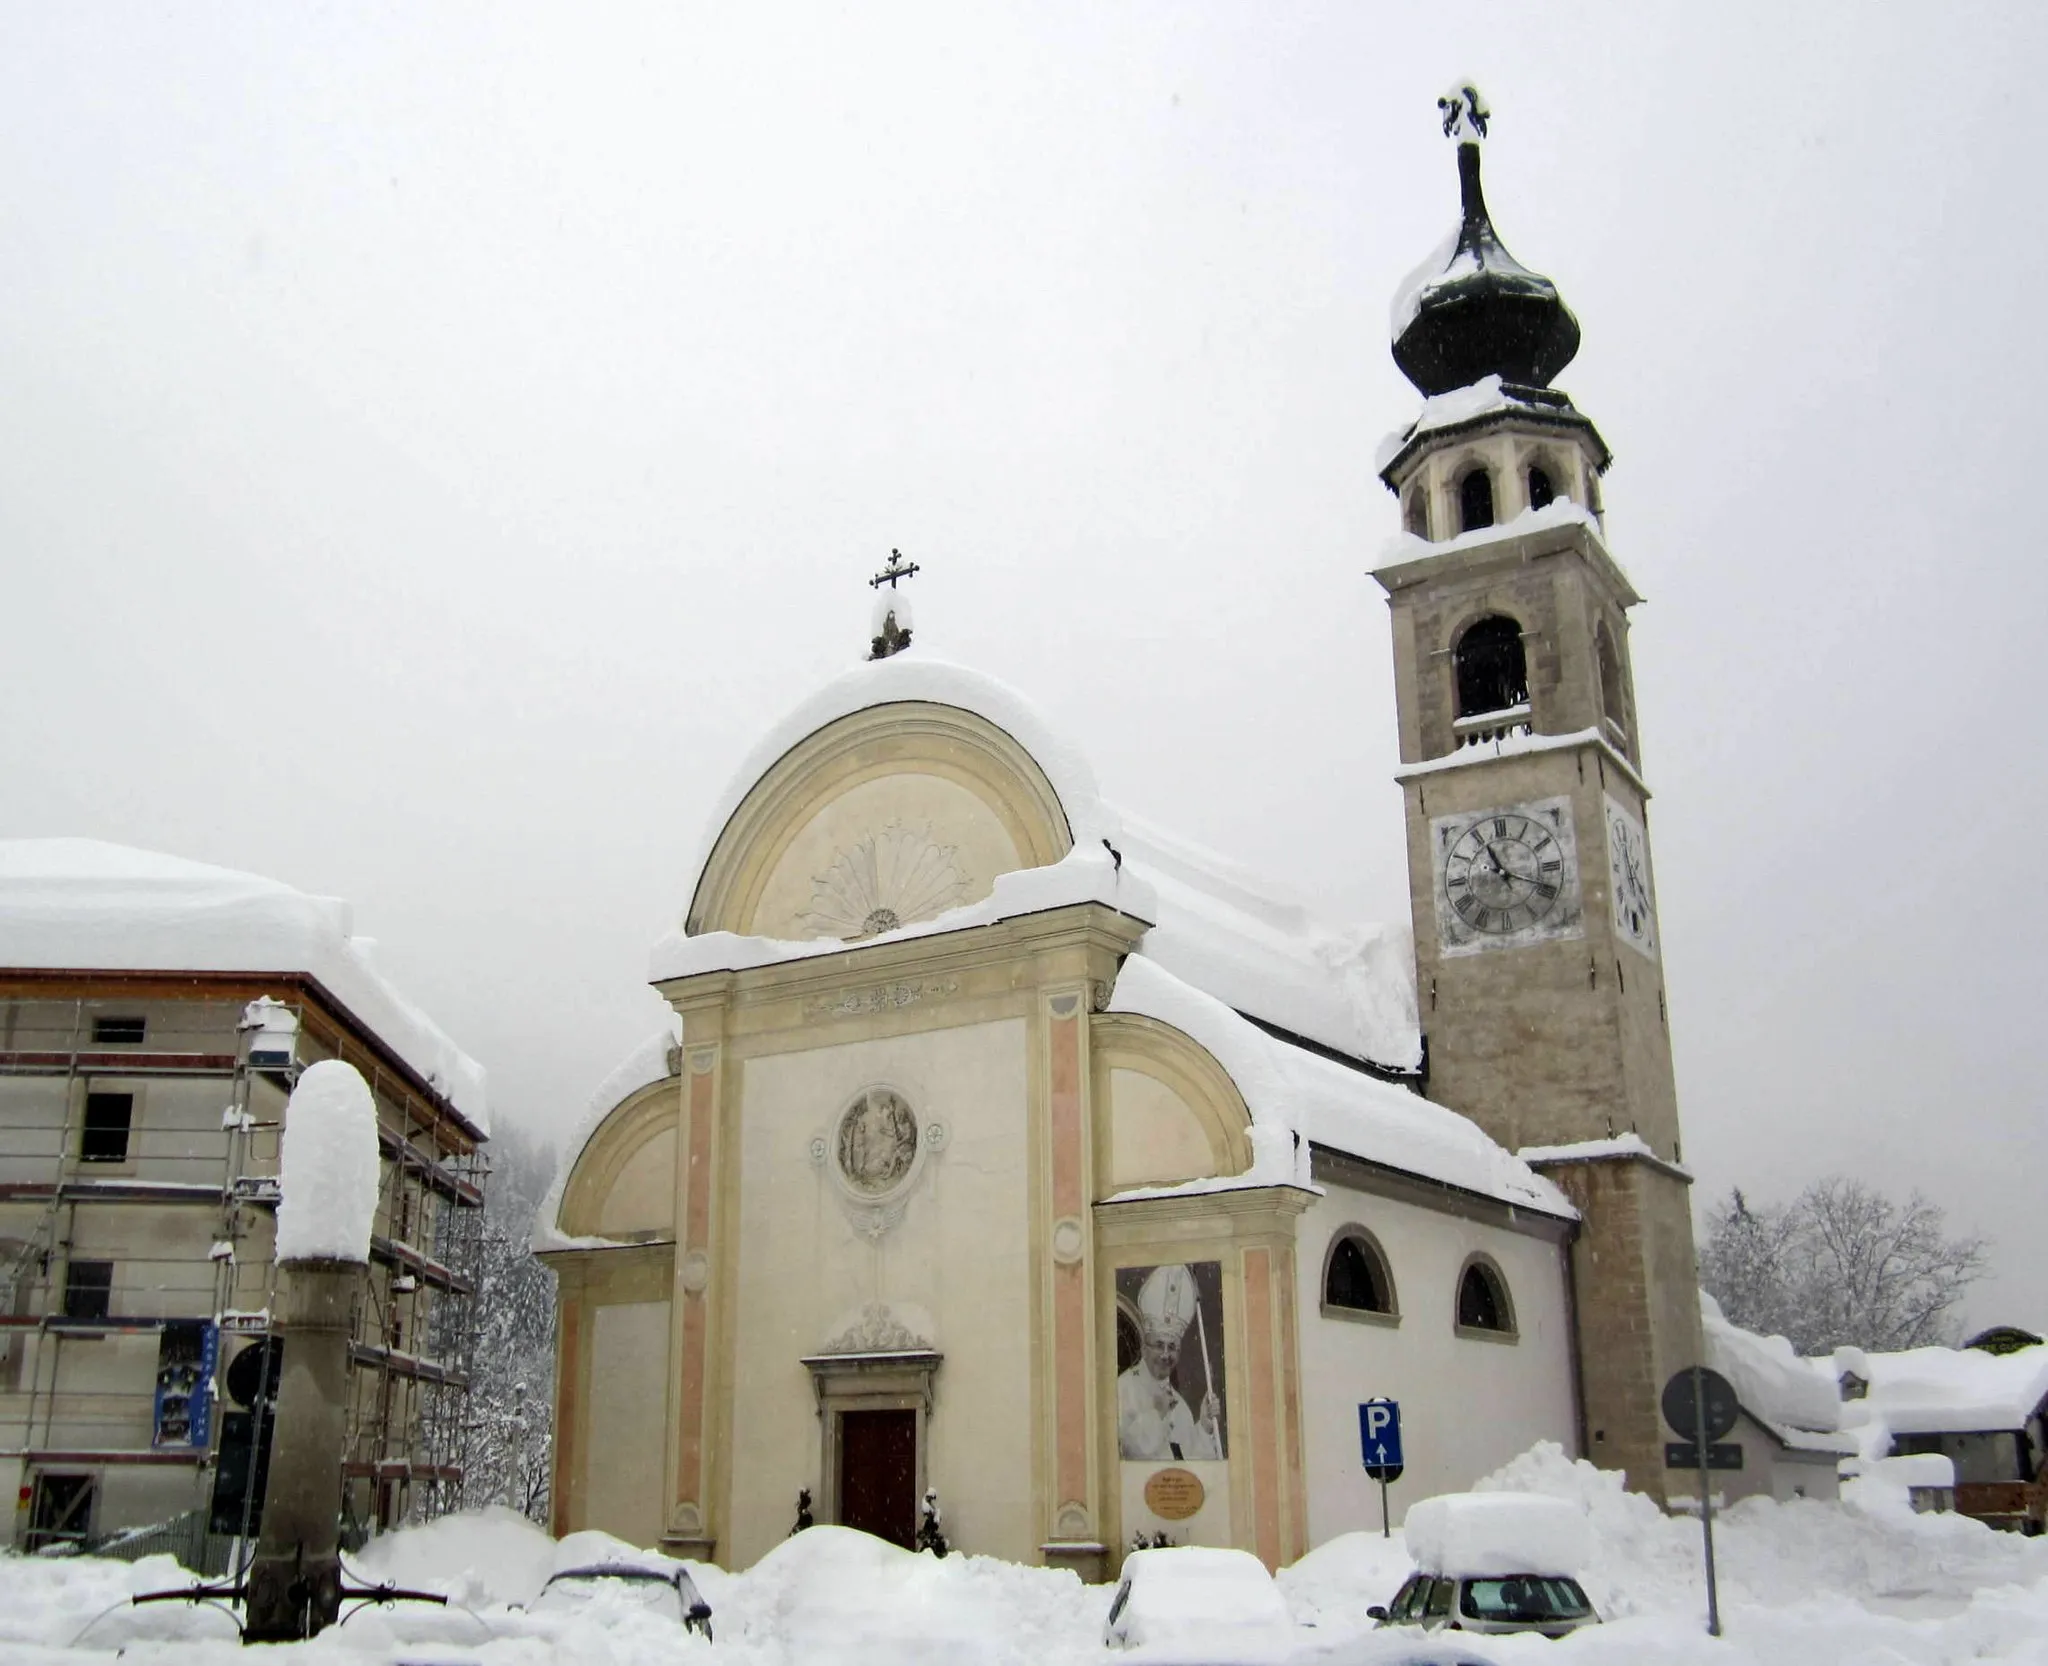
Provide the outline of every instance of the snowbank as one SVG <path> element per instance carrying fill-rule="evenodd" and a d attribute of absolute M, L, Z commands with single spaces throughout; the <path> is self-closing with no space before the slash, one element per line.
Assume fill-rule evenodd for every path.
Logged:
<path fill-rule="evenodd" d="M 1277 1039 L 1214 997 L 1178 979 L 1143 952 L 1126 957 L 1108 1010 L 1142 1014 L 1179 1029 L 1211 1053 L 1231 1077 L 1251 1112 L 1255 1163 L 1238 1184 L 1307 1184 L 1310 1143 L 1548 1214 L 1570 1219 L 1574 1212 L 1562 1193 L 1460 1115 L 1404 1090 Z M 1215 1188 L 1217 1182 L 1196 1182 L 1198 1188 Z"/>
<path fill-rule="evenodd" d="M 475 1608 L 531 1602 L 554 1570 L 558 1544 L 539 1526 L 508 1508 L 495 1506 L 449 1514 L 432 1522 L 377 1537 L 348 1559 L 348 1569 L 360 1583 L 388 1582 L 438 1592 Z"/>
<path fill-rule="evenodd" d="M 1521 1574 L 1579 1574 L 1587 1563 L 1590 1538 L 1585 1511 L 1574 1500 L 1511 1492 L 1476 1492 L 1434 1496 L 1411 1505 L 1403 1519 L 1407 1545 L 1418 1568 L 1452 1577 L 1488 1577 Z"/>
<path fill-rule="evenodd" d="M 795 1535 L 726 1583 L 719 1595 L 704 1591 L 714 1608 L 718 1651 L 765 1660 L 826 1663 L 868 1661 L 940 1666 L 971 1662 L 1026 1666 L 1057 1660 L 1101 1658 L 1099 1635 L 1109 1593 L 1084 1588 L 1074 1573 L 958 1554 L 941 1559 L 911 1553 L 849 1529 L 821 1525 Z"/>
<path fill-rule="evenodd" d="M 286 1104 L 279 1162 L 280 1201 L 277 1209 L 275 1257 L 278 1261 L 323 1260 L 367 1262 L 377 1203 L 380 1163 L 376 1110 L 370 1088 L 355 1067 L 337 1059 L 316 1062 L 302 1072 Z"/>
<path fill-rule="evenodd" d="M 2048 1542 L 1997 1533 L 1964 1516 L 1869 1510 L 1856 1504 L 1752 1497 L 1716 1516 L 1716 1548 L 1724 1613 L 1748 1608 L 1794 1609 L 1822 1598 L 1830 1607 L 1906 1599 L 1965 1604 L 1981 1591 L 2022 1584 L 2036 1587 L 2031 1606 L 2042 1637 L 2048 1637 Z M 1602 1618 L 1704 1613 L 1700 1526 L 1695 1518 L 1667 1516 L 1646 1496 L 1625 1491 L 1623 1475 L 1568 1458 L 1556 1444 L 1545 1441 L 1476 1485 L 1479 1491 L 1535 1494 L 1573 1502 L 1584 1514 L 1590 1541 L 1582 1581 Z M 1908 1655 L 1914 1659 L 1973 1659 L 1964 1651 L 1950 1656 Z M 1845 1658 L 1829 1651 L 1820 1660 Z"/>
<path fill-rule="evenodd" d="M 89 839 L 0 840 L 0 962 L 11 968 L 307 974 L 400 1057 L 482 1134 L 489 1131 L 483 1070 L 373 968 L 369 940 L 353 936 L 351 907 L 339 899 L 310 896 L 272 879 Z"/>

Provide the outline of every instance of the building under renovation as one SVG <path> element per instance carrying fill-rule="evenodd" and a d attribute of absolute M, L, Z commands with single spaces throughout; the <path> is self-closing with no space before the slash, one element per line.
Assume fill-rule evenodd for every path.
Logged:
<path fill-rule="evenodd" d="M 352 1063 L 374 1091 L 383 1159 L 370 1273 L 354 1323 L 343 1524 L 358 1533 L 440 1512 L 460 1494 L 487 1128 L 482 1071 L 373 969 L 370 942 L 351 936 L 348 906 L 264 879 L 89 840 L 0 841 L 0 1481 L 15 1476 L 14 1545 L 118 1546 L 125 1534 L 216 1566 L 228 1542 L 258 1529 L 281 1346 L 272 1335 L 278 1149 L 286 1103 L 299 1071 L 322 1058 Z"/>

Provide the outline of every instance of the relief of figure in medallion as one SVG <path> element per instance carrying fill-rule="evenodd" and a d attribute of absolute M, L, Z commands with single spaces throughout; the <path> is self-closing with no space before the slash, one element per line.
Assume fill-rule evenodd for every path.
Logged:
<path fill-rule="evenodd" d="M 916 1115 L 901 1096 L 884 1087 L 866 1091 L 842 1116 L 837 1135 L 837 1159 L 842 1174 L 855 1192 L 877 1197 L 893 1188 L 909 1171 L 916 1157 L 919 1134 Z"/>

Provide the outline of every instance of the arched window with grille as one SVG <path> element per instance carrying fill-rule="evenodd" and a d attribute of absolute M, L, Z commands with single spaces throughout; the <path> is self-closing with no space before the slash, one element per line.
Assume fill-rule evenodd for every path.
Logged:
<path fill-rule="evenodd" d="M 1498 614 L 1485 616 L 1471 624 L 1459 637 L 1454 653 L 1458 716 L 1463 717 L 1498 711 L 1529 703 L 1526 655 L 1518 621 Z"/>
<path fill-rule="evenodd" d="M 1505 1278 L 1490 1257 L 1475 1255 L 1467 1259 L 1458 1284 L 1455 1326 L 1458 1333 L 1511 1339 L 1516 1333 L 1512 1304 Z"/>
<path fill-rule="evenodd" d="M 1398 1315 L 1393 1281 L 1386 1256 L 1373 1235 L 1362 1226 L 1347 1226 L 1333 1237 L 1326 1257 L 1323 1287 L 1323 1309 L 1329 1315 L 1344 1317 L 1368 1315 L 1391 1319 Z"/>
<path fill-rule="evenodd" d="M 1526 481 L 1529 506 L 1533 509 L 1543 509 L 1555 500 L 1557 494 L 1552 476 L 1541 462 L 1530 464 L 1527 470 Z"/>
<path fill-rule="evenodd" d="M 1458 487 L 1460 509 L 1461 531 L 1468 532 L 1491 526 L 1495 523 L 1495 509 L 1493 485 L 1490 473 L 1484 466 L 1476 466 L 1463 476 Z"/>

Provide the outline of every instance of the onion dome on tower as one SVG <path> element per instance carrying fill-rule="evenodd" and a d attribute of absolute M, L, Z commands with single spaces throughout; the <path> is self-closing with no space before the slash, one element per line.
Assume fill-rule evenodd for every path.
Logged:
<path fill-rule="evenodd" d="M 1475 87 L 1462 84 L 1438 100 L 1445 135 L 1456 140 L 1463 218 L 1447 259 L 1434 255 L 1404 286 L 1395 304 L 1393 357 L 1405 376 L 1425 395 L 1442 394 L 1498 374 L 1504 384 L 1545 388 L 1574 358 L 1581 338 L 1577 321 L 1549 279 L 1522 266 L 1504 247 L 1488 215 L 1481 184 L 1481 150 L 1490 119 Z"/>
<path fill-rule="evenodd" d="M 1580 342 L 1579 325 L 1550 280 L 1521 266 L 1504 247 L 1488 215 L 1481 187 L 1480 152 L 1490 119 L 1475 87 L 1461 83 L 1437 101 L 1444 133 L 1456 143 L 1464 212 L 1457 230 L 1402 287 L 1394 301 L 1392 354 L 1399 368 L 1426 397 L 1422 411 L 1404 430 L 1388 437 L 1376 460 L 1382 481 L 1401 499 L 1404 530 L 1432 542 L 1471 533 L 1565 501 L 1596 520 L 1601 513 L 1599 480 L 1612 459 L 1593 425 L 1551 381 L 1573 360 Z"/>

